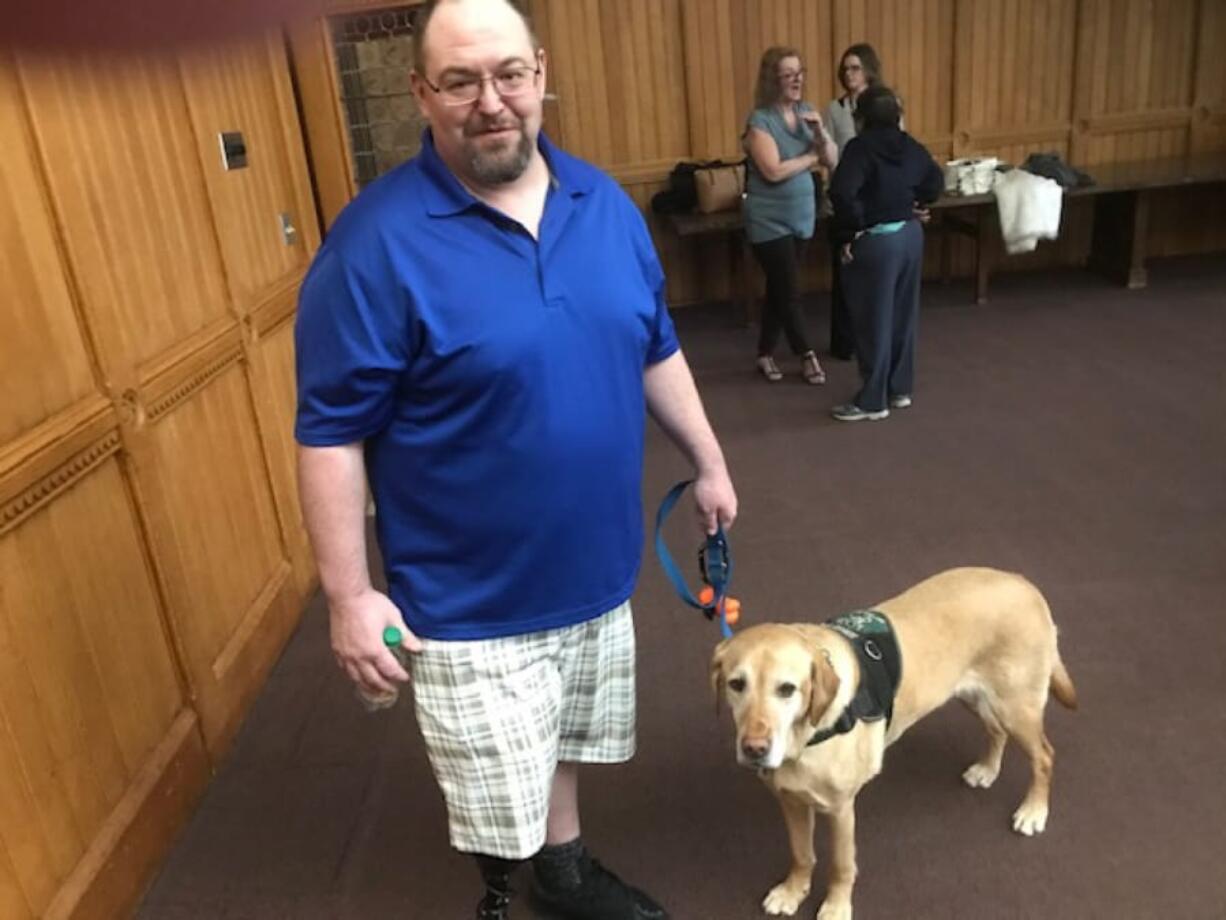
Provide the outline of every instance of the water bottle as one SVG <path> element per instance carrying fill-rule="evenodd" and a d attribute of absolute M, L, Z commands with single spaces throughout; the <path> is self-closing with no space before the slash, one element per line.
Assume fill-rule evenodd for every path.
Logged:
<path fill-rule="evenodd" d="M 357 696 L 367 712 L 375 712 L 392 707 L 398 700 L 399 692 L 395 687 L 390 691 L 385 692 L 381 691 L 372 692 L 359 685 L 356 689 Z M 384 629 L 382 636 L 384 644 L 402 666 L 407 668 L 407 661 L 402 645 L 403 635 L 400 629 L 394 626 L 389 626 Z"/>

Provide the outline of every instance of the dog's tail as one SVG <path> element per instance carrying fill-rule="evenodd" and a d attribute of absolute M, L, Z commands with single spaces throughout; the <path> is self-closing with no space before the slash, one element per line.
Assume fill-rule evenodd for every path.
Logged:
<path fill-rule="evenodd" d="M 1062 705 L 1071 710 L 1076 710 L 1078 706 L 1077 692 L 1070 675 L 1063 662 L 1057 655 L 1050 680 L 1050 687 L 1052 694 Z"/>

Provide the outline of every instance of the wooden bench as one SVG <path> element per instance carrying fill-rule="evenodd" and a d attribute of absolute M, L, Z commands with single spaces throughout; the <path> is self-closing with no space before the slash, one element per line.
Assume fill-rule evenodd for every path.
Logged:
<path fill-rule="evenodd" d="M 734 319 L 746 326 L 755 315 L 755 305 L 754 280 L 750 268 L 749 244 L 744 232 L 744 221 L 740 209 L 705 214 L 667 214 L 667 221 L 678 236 L 684 238 L 714 235 L 727 237 L 728 257 L 732 284 Z"/>
<path fill-rule="evenodd" d="M 1150 199 L 1152 192 L 1169 188 L 1226 183 L 1226 153 L 1194 156 L 1105 165 L 1089 169 L 1095 185 L 1065 191 L 1066 200 L 1093 196 L 1095 200 L 1089 267 L 1130 288 L 1143 288 L 1147 282 L 1145 263 Z M 932 205 L 934 229 L 965 235 L 975 241 L 975 303 L 987 303 L 991 270 L 1000 256 L 999 223 L 993 194 L 966 196 L 945 194 Z M 667 221 L 679 237 L 726 236 L 734 290 L 734 309 L 740 321 L 747 323 L 754 314 L 754 289 L 742 214 L 739 210 L 705 214 L 668 214 Z M 949 276 L 949 246 L 942 251 L 943 275 Z M 969 218 L 956 212 L 973 211 Z"/>
<path fill-rule="evenodd" d="M 1065 200 L 1094 197 L 1094 211 L 1088 267 L 1131 289 L 1144 288 L 1148 282 L 1145 266 L 1150 200 L 1154 191 L 1171 188 L 1226 183 L 1226 153 L 1202 155 L 1103 165 L 1087 169 L 1094 181 L 1093 185 L 1065 191 Z M 999 225 L 993 194 L 960 196 L 945 194 L 932 208 L 945 229 L 971 237 L 976 245 L 975 303 L 987 303 L 990 270 L 1000 254 Z M 976 211 L 972 220 L 965 220 L 951 212 L 967 209 Z M 943 273 L 948 274 L 947 248 L 943 254 Z"/>

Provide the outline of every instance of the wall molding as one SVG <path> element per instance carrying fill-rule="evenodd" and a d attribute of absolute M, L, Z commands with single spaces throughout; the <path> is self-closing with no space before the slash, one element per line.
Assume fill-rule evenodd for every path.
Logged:
<path fill-rule="evenodd" d="M 119 450 L 118 418 L 112 403 L 101 395 L 93 395 L 51 418 L 0 451 L 0 534 L 7 532 L 68 489 Z"/>
<path fill-rule="evenodd" d="M 119 431 L 114 429 L 26 487 L 13 497 L 6 499 L 0 507 L 0 535 L 4 534 L 47 505 L 91 472 L 120 449 L 121 443 Z"/>
<path fill-rule="evenodd" d="M 930 134 L 914 134 L 915 139 L 928 148 L 949 149 L 954 145 L 956 138 L 952 132 L 941 132 Z"/>
<path fill-rule="evenodd" d="M 251 637 L 263 622 L 264 618 L 272 608 L 275 600 L 290 579 L 291 567 L 288 560 L 282 560 L 276 567 L 260 592 L 242 616 L 236 628 L 211 666 L 213 677 L 219 681 L 223 679 L 235 662 L 249 647 Z"/>
<path fill-rule="evenodd" d="M 262 301 L 253 308 L 245 321 L 248 331 L 248 340 L 252 343 L 276 329 L 296 314 L 299 289 L 305 277 L 305 271 L 298 271 L 287 276 L 275 288 L 269 291 Z"/>
<path fill-rule="evenodd" d="M 1041 124 L 1013 129 L 979 130 L 972 128 L 959 130 L 955 135 L 957 142 L 964 147 L 1007 146 L 1054 141 L 1067 141 L 1072 128 L 1072 123 L 1067 121 Z"/>
<path fill-rule="evenodd" d="M 679 154 L 674 157 L 629 164 L 624 164 L 607 167 L 603 170 L 622 186 L 631 186 L 652 184 L 667 180 L 674 166 L 681 161 L 695 161 L 699 159 L 687 154 Z"/>
<path fill-rule="evenodd" d="M 1215 107 L 1204 105 L 1196 107 L 1196 117 L 1202 124 L 1206 124 L 1212 127 L 1226 127 L 1226 106 L 1219 106 Z"/>
<path fill-rule="evenodd" d="M 1081 117 L 1076 120 L 1077 131 L 1093 136 L 1149 130 L 1159 130 L 1185 128 L 1192 124 L 1195 109 L 1189 106 L 1173 108 L 1148 110 Z"/>
<path fill-rule="evenodd" d="M 242 358 L 241 333 L 238 323 L 230 322 L 214 337 L 203 342 L 195 341 L 187 355 L 143 383 L 139 393 L 125 393 L 123 398 L 130 408 L 126 422 L 139 429 L 144 423 L 157 421 L 188 399 Z"/>
<path fill-rule="evenodd" d="M 146 882 L 163 858 L 210 781 L 211 769 L 198 728 L 198 719 L 191 709 L 183 709 L 154 749 L 58 891 L 43 916 L 47 920 L 101 920 L 126 914 L 139 898 Z"/>

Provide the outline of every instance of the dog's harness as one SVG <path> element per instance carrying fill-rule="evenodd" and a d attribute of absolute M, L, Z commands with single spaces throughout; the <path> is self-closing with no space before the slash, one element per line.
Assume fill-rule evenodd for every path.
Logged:
<path fill-rule="evenodd" d="M 813 747 L 832 737 L 849 732 L 858 721 L 871 722 L 885 718 L 887 727 L 892 717 L 894 699 L 902 677 L 902 659 L 896 635 L 887 617 L 878 611 L 860 610 L 841 615 L 823 624 L 847 638 L 855 651 L 860 669 L 860 681 L 852 700 L 836 722 L 831 727 L 817 731 L 806 744 Z"/>

